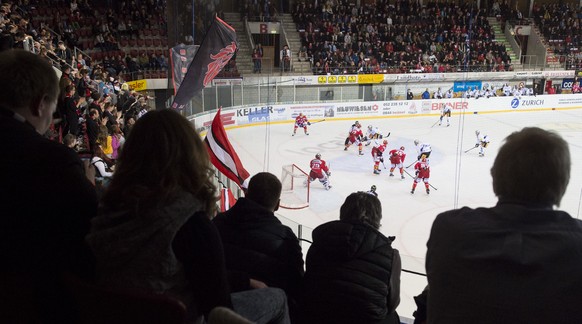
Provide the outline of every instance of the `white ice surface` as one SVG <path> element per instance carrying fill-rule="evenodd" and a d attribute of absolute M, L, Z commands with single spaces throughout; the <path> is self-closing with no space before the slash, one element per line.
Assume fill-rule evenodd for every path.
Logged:
<path fill-rule="evenodd" d="M 345 198 L 352 192 L 369 190 L 372 185 L 376 185 L 383 208 L 383 217 L 381 231 L 386 235 L 397 236 L 393 246 L 399 250 L 403 259 L 403 269 L 425 273 L 424 262 L 427 241 L 432 223 L 437 214 L 450 209 L 464 207 L 494 206 L 496 202 L 491 183 L 490 170 L 499 147 L 506 136 L 524 127 L 535 126 L 559 132 L 569 142 L 573 163 L 570 183 L 560 208 L 579 218 L 580 199 L 582 195 L 582 110 L 542 111 L 498 113 L 469 115 L 453 115 L 450 127 L 433 125 L 438 117 L 425 117 L 360 119 L 364 132 L 368 125 L 378 126 L 384 134 L 390 133 L 388 150 L 405 145 L 407 156 L 404 166 L 411 164 L 416 157 L 413 139 L 432 144 L 433 151 L 430 157 L 431 173 L 430 183 L 438 189 L 427 195 L 422 184 L 418 185 L 414 195 L 410 194 L 413 179 L 400 180 L 397 173 L 391 178 L 387 169 L 380 175 L 373 174 L 373 162 L 370 153 L 372 146 L 364 146 L 364 156 L 357 156 L 357 147 L 353 146 L 345 152 L 343 144 L 348 130 L 356 119 L 328 120 L 309 126 L 309 136 L 304 135 L 301 129 L 292 137 L 293 123 L 265 124 L 228 130 L 228 136 L 245 167 L 252 174 L 263 171 L 268 171 L 280 177 L 282 165 L 293 163 L 308 171 L 309 162 L 317 152 L 330 164 L 332 189 L 327 192 L 320 183 L 313 181 L 309 207 L 301 210 L 278 210 L 280 215 L 305 226 L 302 235 L 310 240 L 310 230 L 325 222 L 339 218 L 339 209 Z M 416 306 L 412 297 L 419 294 L 426 284 L 426 277 L 402 273 L 401 301 L 398 311 L 401 316 L 411 318 Z M 466 153 L 476 142 L 475 129 L 487 133 L 491 141 L 483 158 L 478 156 L 478 148 Z M 412 174 L 412 167 L 407 170 Z"/>

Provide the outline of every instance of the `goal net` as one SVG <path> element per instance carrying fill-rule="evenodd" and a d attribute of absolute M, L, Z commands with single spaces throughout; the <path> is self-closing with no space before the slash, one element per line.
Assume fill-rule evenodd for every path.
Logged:
<path fill-rule="evenodd" d="M 308 180 L 309 174 L 294 164 L 289 165 L 282 166 L 282 177 L 281 175 L 282 190 L 280 204 L 280 208 L 291 209 L 302 209 L 309 206 L 310 183 Z"/>

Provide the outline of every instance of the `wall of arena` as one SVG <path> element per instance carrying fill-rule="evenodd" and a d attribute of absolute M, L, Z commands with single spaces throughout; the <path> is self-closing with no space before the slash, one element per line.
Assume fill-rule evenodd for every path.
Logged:
<path fill-rule="evenodd" d="M 221 113 L 223 123 L 226 129 L 237 127 L 248 127 L 268 121 L 272 123 L 292 123 L 299 112 L 307 115 L 310 121 L 313 122 L 324 119 L 329 120 L 337 119 L 342 120 L 392 118 L 408 118 L 419 116 L 439 115 L 443 107 L 447 106 L 452 109 L 453 114 L 481 114 L 511 112 L 526 112 L 548 110 L 559 110 L 582 109 L 582 94 L 564 94 L 562 95 L 546 95 L 515 97 L 496 97 L 475 99 L 471 98 L 412 100 L 372 101 L 337 103 L 280 104 L 274 105 L 265 105 L 252 107 L 246 106 L 232 107 L 223 109 Z M 199 132 L 203 133 L 208 129 L 216 112 L 208 111 L 190 117 Z"/>

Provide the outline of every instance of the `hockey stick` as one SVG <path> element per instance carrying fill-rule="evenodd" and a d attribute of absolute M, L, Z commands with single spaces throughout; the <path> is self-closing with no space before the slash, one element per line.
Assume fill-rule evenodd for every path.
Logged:
<path fill-rule="evenodd" d="M 414 179 L 415 177 L 410 174 L 410 173 L 405 170 L 403 170 L 407 175 Z"/>
<path fill-rule="evenodd" d="M 463 152 L 466 153 L 478 147 L 479 146 L 475 146 L 471 148 Z"/>
<path fill-rule="evenodd" d="M 403 171 L 409 176 L 414 179 L 416 179 L 416 177 L 414 177 L 409 173 L 405 170 Z M 431 184 L 429 182 L 429 186 L 435 190 L 435 191 L 438 190 L 438 189 Z"/>
<path fill-rule="evenodd" d="M 381 162 L 385 170 L 387 169 L 387 168 L 384 163 L 383 161 Z"/>
<path fill-rule="evenodd" d="M 439 116 L 439 120 L 438 120 L 430 127 L 432 128 L 440 121 L 440 117 Z"/>
<path fill-rule="evenodd" d="M 414 164 L 418 162 L 418 160 L 414 161 L 414 162 L 407 166 L 405 167 L 408 168 Z"/>
<path fill-rule="evenodd" d="M 310 123 L 313 124 L 325 121 L 327 119 L 323 119 L 321 120 L 316 121 Z"/>

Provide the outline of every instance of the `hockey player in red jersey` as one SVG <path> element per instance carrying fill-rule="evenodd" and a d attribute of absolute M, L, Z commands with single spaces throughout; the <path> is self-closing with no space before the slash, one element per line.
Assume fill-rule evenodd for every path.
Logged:
<path fill-rule="evenodd" d="M 430 168 L 426 158 L 422 157 L 420 161 L 419 161 L 415 164 L 416 176 L 414 180 L 412 188 L 411 193 L 413 195 L 418 182 L 423 181 L 426 189 L 426 193 L 429 194 L 430 192 L 429 186 Z"/>
<path fill-rule="evenodd" d="M 373 157 L 374 161 L 374 169 L 373 173 L 376 174 L 380 174 L 381 169 L 379 168 L 379 164 L 384 162 L 383 155 L 383 153 L 386 149 L 387 144 L 388 146 L 388 141 L 383 139 L 383 143 L 377 146 L 373 146 L 371 153 Z"/>
<path fill-rule="evenodd" d="M 315 155 L 315 159 L 311 160 L 310 165 L 311 170 L 309 176 L 309 181 L 311 182 L 317 179 L 323 184 L 326 190 L 329 190 L 331 187 L 329 177 L 331 173 L 325 161 L 321 159 L 321 155 L 322 154 L 318 153 Z"/>
<path fill-rule="evenodd" d="M 359 155 L 363 155 L 362 148 L 363 150 L 363 145 L 361 141 L 363 137 L 363 133 L 361 129 L 361 125 L 357 120 L 356 122 L 351 128 L 348 137 L 345 142 L 345 146 L 344 150 L 347 151 L 348 148 L 353 144 L 357 145 L 358 149 Z"/>
<path fill-rule="evenodd" d="M 301 113 L 299 113 L 295 120 L 294 130 L 292 136 L 293 136 L 296 134 L 297 128 L 303 128 L 304 130 L 305 135 L 309 135 L 308 131 L 307 130 L 307 126 L 312 124 L 308 121 L 308 120 L 306 116 Z"/>
<path fill-rule="evenodd" d="M 400 149 L 394 149 L 389 152 L 389 157 L 391 164 L 390 172 L 389 176 L 394 176 L 393 171 L 397 168 L 399 169 L 401 177 L 401 179 L 405 179 L 404 175 L 403 174 L 404 170 L 403 169 L 403 165 L 406 155 L 404 152 L 405 148 L 404 146 L 401 146 Z"/>

